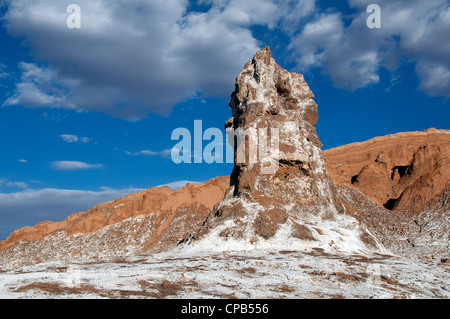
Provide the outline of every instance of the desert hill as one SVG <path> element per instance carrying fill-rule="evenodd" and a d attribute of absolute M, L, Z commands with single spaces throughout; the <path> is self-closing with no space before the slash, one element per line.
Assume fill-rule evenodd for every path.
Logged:
<path fill-rule="evenodd" d="M 450 188 L 450 130 L 443 130 L 429 129 L 421 132 L 406 132 L 375 138 L 365 142 L 351 144 L 324 151 L 324 155 L 327 164 L 327 168 L 336 184 L 350 184 L 372 199 L 377 204 L 391 210 L 412 210 L 416 212 L 423 211 L 430 202 Z"/>
<path fill-rule="evenodd" d="M 13 253 L 17 260 L 23 258 L 23 262 L 32 259 L 37 262 L 50 258 L 83 257 L 106 255 L 120 255 L 138 251 L 160 251 L 176 246 L 178 242 L 201 225 L 209 213 L 212 207 L 223 199 L 224 194 L 229 185 L 229 177 L 218 177 L 202 184 L 188 184 L 181 189 L 173 191 L 168 187 L 151 188 L 107 203 L 100 204 L 85 212 L 78 212 L 59 222 L 42 222 L 32 227 L 28 227 L 14 231 L 5 241 L 0 242 L 0 260 L 4 260 Z M 49 253 L 47 255 L 39 252 L 41 250 Z"/>

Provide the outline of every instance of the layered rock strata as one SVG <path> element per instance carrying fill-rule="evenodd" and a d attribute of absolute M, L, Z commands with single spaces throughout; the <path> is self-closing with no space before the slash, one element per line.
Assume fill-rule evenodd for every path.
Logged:
<path fill-rule="evenodd" d="M 375 138 L 365 142 L 355 143 L 324 151 L 326 165 L 337 187 L 339 200 L 343 203 L 346 213 L 353 216 L 372 233 L 384 247 L 395 253 L 422 258 L 438 258 L 450 256 L 450 130 L 429 129 L 421 132 L 406 132 Z"/>
<path fill-rule="evenodd" d="M 409 210 L 418 213 L 424 210 L 430 202 L 450 188 L 450 131 L 444 130 L 429 129 L 421 132 L 408 132 L 379 137 L 364 142 L 351 144 L 324 151 L 324 155 L 326 159 L 326 166 L 336 184 L 344 184 L 351 185 L 369 197 L 377 204 L 389 210 Z"/>

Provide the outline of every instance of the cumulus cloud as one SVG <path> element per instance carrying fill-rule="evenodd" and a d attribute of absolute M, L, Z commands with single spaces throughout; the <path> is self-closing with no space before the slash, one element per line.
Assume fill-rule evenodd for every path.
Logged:
<path fill-rule="evenodd" d="M 165 158 L 169 158 L 171 155 L 171 149 L 166 149 L 161 151 L 143 150 L 136 152 L 130 153 L 132 152 L 126 151 L 124 152 L 129 155 L 139 156 L 143 155 L 148 156 L 157 156 Z"/>
<path fill-rule="evenodd" d="M 18 67 L 21 72 L 21 81 L 17 83 L 15 93 L 4 102 L 3 106 L 22 105 L 33 108 L 36 107 L 40 107 L 44 105 L 53 108 L 77 109 L 73 103 L 67 96 L 68 91 L 62 87 L 66 84 L 68 84 L 68 80 L 63 79 L 59 80 L 53 71 L 47 68 L 43 68 L 39 67 L 35 64 L 31 63 L 20 62 Z"/>
<path fill-rule="evenodd" d="M 303 72 L 316 68 L 330 77 L 335 86 L 352 90 L 365 87 L 379 82 L 380 69 L 385 68 L 393 73 L 396 78 L 395 72 L 404 60 L 416 63 L 416 72 L 420 81 L 419 89 L 431 96 L 450 96 L 449 72 L 450 68 L 450 48 L 447 44 L 450 31 L 450 4 L 445 0 L 422 1 L 414 0 L 381 0 L 376 3 L 380 4 L 382 25 L 380 29 L 369 29 L 366 24 L 369 15 L 366 11 L 367 7 L 371 2 L 364 0 L 348 0 L 349 4 L 358 12 L 350 20 L 350 24 L 344 21 L 350 17 L 343 17 L 341 13 L 336 12 L 318 13 L 313 20 L 304 26 L 298 34 L 293 37 L 289 47 L 297 62 L 298 69 Z"/>
<path fill-rule="evenodd" d="M 0 193 L 0 217 L 2 221 L 0 224 L 0 240 L 4 239 L 14 230 L 27 226 L 32 226 L 39 222 L 47 220 L 56 222 L 64 219 L 71 214 L 77 212 L 86 210 L 98 204 L 107 202 L 142 190 L 136 188 L 114 189 L 104 189 L 100 191 L 94 191 L 76 190 L 47 188 L 47 189 L 34 190 L 28 189 L 13 193 Z"/>
<path fill-rule="evenodd" d="M 54 161 L 52 164 L 52 168 L 63 171 L 79 170 L 94 169 L 98 169 L 103 168 L 103 164 L 93 164 L 77 161 Z"/>
<path fill-rule="evenodd" d="M 289 48 L 293 51 L 297 59 L 298 69 L 307 70 L 314 68 L 320 68 L 324 74 L 329 75 L 333 83 L 337 87 L 353 90 L 366 87 L 371 84 L 380 82 L 378 73 L 380 66 L 381 58 L 378 53 L 384 42 L 378 36 L 378 34 L 370 33 L 372 30 L 368 29 L 366 25 L 365 15 L 354 19 L 349 27 L 345 27 L 341 13 L 332 13 L 330 14 L 322 14 L 303 28 L 302 32 L 295 37 L 291 43 Z"/>
<path fill-rule="evenodd" d="M 133 0 L 125 2 L 121 1 L 80 0 L 82 25 L 80 29 L 68 29 L 66 25 L 68 0 L 45 0 L 37 1 L 15 0 L 7 1 L 8 9 L 4 17 L 5 25 L 11 34 L 25 39 L 25 43 L 31 48 L 33 56 L 46 64 L 20 64 L 24 74 L 32 67 L 44 76 L 31 79 L 25 75 L 17 84 L 16 93 L 5 104 L 32 107 L 51 107 L 102 112 L 128 119 L 137 119 L 144 116 L 149 112 L 168 114 L 176 103 L 198 96 L 228 96 L 233 87 L 235 77 L 242 67 L 262 45 L 253 35 L 250 28 L 256 24 L 273 28 L 279 26 L 289 30 L 314 9 L 314 0 L 299 0 L 199 1 L 210 8 L 204 12 L 187 11 L 191 4 L 186 0 L 148 1 Z"/>
<path fill-rule="evenodd" d="M 82 29 L 70 29 L 66 28 L 66 8 L 70 1 L 52 0 L 34 1 L 17 0 L 10 2 L 5 18 L 7 30 L 14 35 L 23 37 L 37 59 L 48 62 L 46 67 L 21 63 L 23 75 L 17 86 L 16 93 L 5 105 L 43 106 L 103 112 L 130 119 L 145 116 L 149 111 L 167 115 L 175 104 L 192 97 L 199 92 L 207 95 L 228 94 L 235 75 L 246 61 L 258 48 L 257 40 L 253 38 L 251 32 L 226 18 L 220 20 L 221 14 L 214 11 L 203 13 L 186 13 L 187 1 L 124 1 L 112 0 L 107 2 L 87 0 L 77 1 L 82 10 Z M 36 71 L 32 78 L 26 74 L 30 68 Z"/>
<path fill-rule="evenodd" d="M 238 0 L 201 0 L 200 3 L 212 5 L 214 11 L 222 13 L 220 18 L 247 26 L 252 25 L 264 25 L 271 29 L 276 27 L 291 28 L 295 28 L 301 20 L 310 14 L 315 11 L 315 0 L 248 0 L 244 1 Z"/>
<path fill-rule="evenodd" d="M 434 63 L 430 63 L 426 61 L 419 61 L 416 67 L 416 71 L 420 78 L 421 79 L 419 87 L 422 91 L 427 92 L 431 96 L 442 96 L 450 98 L 450 66 L 448 67 L 445 65 Z"/>
<path fill-rule="evenodd" d="M 37 61 L 19 64 L 23 76 L 17 81 L 15 93 L 3 104 L 31 107 L 49 107 L 100 112 L 132 120 L 140 119 L 150 112 L 168 115 L 177 103 L 193 98 L 212 96 L 228 96 L 233 87 L 234 78 L 242 67 L 263 44 L 253 31 L 255 25 L 284 33 L 289 42 L 289 53 L 297 63 L 297 70 L 302 73 L 312 69 L 318 69 L 329 77 L 337 87 L 353 90 L 378 83 L 381 67 L 395 72 L 404 60 L 415 63 L 421 91 L 433 96 L 449 96 L 450 88 L 446 76 L 450 66 L 450 47 L 445 45 L 450 29 L 450 4 L 445 0 L 378 0 L 382 13 L 382 29 L 370 29 L 366 27 L 367 5 L 372 2 L 365 0 L 347 0 L 356 13 L 349 15 L 318 7 L 316 0 L 200 0 L 196 2 L 204 6 L 201 12 L 191 11 L 191 3 L 186 0 L 146 1 L 134 0 L 124 1 L 79 0 L 82 18 L 82 28 L 69 30 L 66 26 L 68 0 L 42 0 L 38 1 L 17 0 L 6 1 L 8 8 L 3 18 L 9 34 L 22 38 Z M 445 81 L 439 82 L 442 75 Z"/>

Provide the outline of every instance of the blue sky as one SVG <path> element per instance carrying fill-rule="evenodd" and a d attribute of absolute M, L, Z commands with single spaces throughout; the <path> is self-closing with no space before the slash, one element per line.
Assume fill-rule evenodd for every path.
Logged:
<path fill-rule="evenodd" d="M 216 127 L 221 129 L 231 114 L 228 104 L 237 74 L 258 49 L 269 45 L 276 62 L 286 69 L 304 74 L 319 106 L 318 133 L 325 149 L 397 132 L 422 130 L 432 127 L 449 130 L 450 103 L 450 4 L 444 0 L 422 1 L 400 0 L 380 1 L 269 0 L 129 1 L 65 0 L 0 1 L 0 168 L 0 241 L 15 229 L 46 220 L 59 221 L 72 213 L 144 188 L 168 184 L 175 188 L 188 181 L 202 182 L 219 175 L 229 175 L 233 164 L 173 164 L 169 151 L 178 142 L 170 140 L 172 131 L 179 127 L 193 128 L 194 120 L 203 120 L 203 128 Z M 73 2 L 81 7 L 81 29 L 68 29 L 66 22 L 70 14 L 65 10 Z M 367 5 L 378 4 L 381 10 L 381 28 L 367 28 Z"/>

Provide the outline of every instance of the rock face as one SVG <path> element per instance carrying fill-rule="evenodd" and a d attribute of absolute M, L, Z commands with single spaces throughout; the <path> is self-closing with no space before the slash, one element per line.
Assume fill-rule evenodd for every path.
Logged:
<path fill-rule="evenodd" d="M 236 88 L 232 95 L 230 105 L 233 117 L 225 123 L 230 142 L 243 131 L 249 138 L 239 143 L 237 137 L 234 142 L 235 152 L 235 165 L 231 177 L 231 186 L 225 199 L 209 217 L 200 231 L 192 237 L 197 238 L 212 236 L 225 240 L 236 240 L 253 243 L 274 238 L 296 238 L 300 240 L 312 242 L 336 242 L 328 237 L 332 235 L 321 227 L 335 223 L 336 228 L 354 230 L 357 242 L 362 233 L 354 226 L 349 226 L 350 220 L 343 220 L 343 209 L 336 197 L 334 185 L 326 169 L 319 140 L 314 127 L 318 119 L 317 104 L 313 101 L 314 96 L 301 74 L 290 73 L 279 66 L 271 56 L 270 49 L 266 47 L 258 52 L 244 67 L 236 79 Z M 251 146 L 258 145 L 258 154 L 252 156 Z M 210 237 L 209 241 L 218 241 Z"/>
<path fill-rule="evenodd" d="M 189 184 L 176 191 L 172 191 L 169 187 L 151 188 L 108 203 L 101 204 L 85 212 L 80 212 L 69 216 L 66 220 L 59 222 L 42 222 L 33 227 L 28 227 L 15 231 L 4 241 L 0 242 L 0 265 L 9 264 L 13 261 L 18 264 L 38 263 L 42 261 L 84 257 L 85 258 L 107 256 L 123 256 L 131 254 L 158 252 L 176 247 L 179 241 L 200 227 L 210 212 L 211 208 L 223 199 L 225 191 L 229 186 L 229 177 L 218 177 L 203 184 Z"/>
<path fill-rule="evenodd" d="M 417 213 L 423 211 L 430 202 L 445 191 L 450 189 L 450 131 L 430 129 L 422 132 L 414 132 L 402 133 L 375 138 L 366 142 L 350 144 L 333 149 L 324 152 L 328 169 L 336 184 L 350 184 L 372 199 L 377 204 L 389 210 L 411 210 Z"/>
<path fill-rule="evenodd" d="M 422 132 L 407 132 L 375 138 L 365 142 L 351 144 L 324 151 L 326 165 L 337 187 L 339 200 L 343 203 L 347 214 L 354 216 L 390 251 L 401 254 L 423 258 L 436 258 L 448 256 L 450 251 L 450 130 L 443 130 L 430 129 Z"/>
<path fill-rule="evenodd" d="M 303 208 L 315 215 L 336 213 L 340 210 L 336 203 L 333 185 L 325 167 L 320 143 L 314 126 L 318 120 L 317 105 L 313 100 L 314 96 L 301 74 L 291 73 L 283 69 L 271 58 L 270 49 L 266 47 L 258 52 L 253 59 L 246 64 L 236 80 L 236 89 L 233 93 L 230 104 L 233 117 L 226 122 L 228 136 L 236 135 L 235 132 L 243 131 L 253 136 L 259 149 L 257 160 L 253 164 L 250 158 L 241 161 L 237 159 L 241 152 L 251 152 L 251 142 L 242 143 L 236 147 L 235 158 L 235 167 L 231 176 L 232 194 L 244 198 L 251 197 L 254 202 L 271 198 L 275 207 L 286 205 Z M 261 149 L 273 142 L 275 149 L 264 158 L 261 154 Z M 259 136 L 254 135 L 257 131 Z M 267 135 L 265 139 L 260 138 Z"/>

